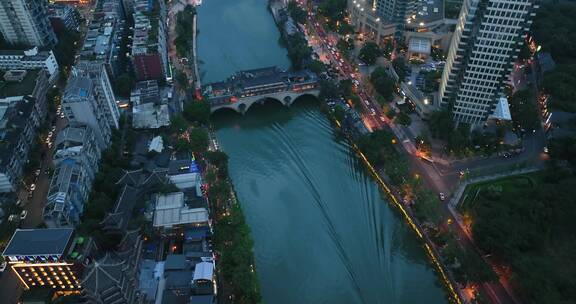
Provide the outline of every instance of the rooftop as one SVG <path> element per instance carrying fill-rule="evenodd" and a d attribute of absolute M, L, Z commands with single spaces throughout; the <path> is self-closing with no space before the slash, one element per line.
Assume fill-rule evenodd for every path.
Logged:
<path fill-rule="evenodd" d="M 41 60 L 41 61 L 45 60 L 51 55 L 51 51 L 39 51 L 37 47 L 34 47 L 34 48 L 26 50 L 0 50 L 0 56 L 18 56 L 22 56 L 22 60 Z"/>
<path fill-rule="evenodd" d="M 187 263 L 186 258 L 184 255 L 176 254 L 169 254 L 166 258 L 165 264 L 164 265 L 164 269 L 167 270 L 182 270 L 187 268 L 188 266 L 188 261 Z"/>
<path fill-rule="evenodd" d="M 81 145 L 85 142 L 86 136 L 90 131 L 89 127 L 84 125 L 80 125 L 76 126 L 69 126 L 65 128 L 58 132 L 56 138 L 55 143 L 56 147 L 63 143 L 64 148 L 72 146 Z"/>
<path fill-rule="evenodd" d="M 92 94 L 93 85 L 92 81 L 89 77 L 85 76 L 77 75 L 73 75 L 69 80 L 63 95 L 64 95 L 62 99 L 64 103 L 73 101 L 82 100 L 86 98 L 89 98 Z M 70 100 L 69 98 L 74 98 L 74 100 Z"/>
<path fill-rule="evenodd" d="M 17 229 L 13 235 L 8 245 L 4 251 L 2 256 L 16 256 L 63 255 L 70 241 L 71 241 L 74 229 L 70 228 L 56 228 L 52 229 Z"/>
<path fill-rule="evenodd" d="M 141 81 L 137 83 L 131 93 L 130 100 L 133 104 L 137 105 L 147 103 L 155 103 L 160 101 L 159 90 L 158 84 L 156 80 L 148 80 L 146 81 Z"/>
<path fill-rule="evenodd" d="M 35 88 L 36 81 L 38 76 L 39 70 L 28 70 L 24 78 L 20 81 L 10 81 L 0 80 L 0 98 L 4 98 L 16 96 L 27 96 L 32 94 Z"/>
<path fill-rule="evenodd" d="M 189 208 L 184 201 L 184 192 L 172 192 L 174 193 L 162 194 L 158 194 L 157 196 L 153 222 L 154 227 L 171 227 L 175 225 L 196 224 L 203 224 L 208 222 L 208 212 L 206 208 Z"/>
<path fill-rule="evenodd" d="M 121 15 L 120 1 L 108 0 L 99 1 L 87 31 L 85 40 L 80 53 L 82 57 L 90 60 L 95 59 L 106 60 L 112 56 L 116 56 L 117 51 L 115 47 L 120 41 L 123 30 L 124 23 L 122 13 Z"/>
<path fill-rule="evenodd" d="M 190 303 L 193 304 L 210 304 L 214 303 L 214 295 L 191 295 L 190 299 Z"/>
<path fill-rule="evenodd" d="M 133 55 L 148 53 L 156 47 L 157 47 L 160 35 L 159 36 L 160 31 L 159 27 L 163 24 L 160 20 L 160 15 L 162 12 L 161 4 L 164 1 L 156 0 L 134 0 L 134 11 L 133 15 L 134 23 L 133 46 L 132 51 Z"/>
<path fill-rule="evenodd" d="M 196 163 L 190 158 L 186 158 L 184 159 L 170 160 L 169 165 L 168 171 L 168 175 L 188 174 L 189 173 L 199 173 L 199 171 Z"/>
<path fill-rule="evenodd" d="M 134 106 L 132 110 L 133 116 L 133 128 L 138 129 L 157 129 L 161 127 L 170 125 L 170 117 L 169 112 L 168 105 L 164 104 L 160 105 L 157 105 L 153 103 L 147 103 Z"/>

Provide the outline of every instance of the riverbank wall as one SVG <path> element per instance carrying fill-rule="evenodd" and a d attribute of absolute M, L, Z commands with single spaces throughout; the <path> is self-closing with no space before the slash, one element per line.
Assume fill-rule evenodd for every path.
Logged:
<path fill-rule="evenodd" d="M 197 25 L 198 19 L 198 13 L 194 14 L 193 26 L 192 51 L 192 55 L 193 59 L 191 65 L 192 65 L 193 79 L 193 83 L 194 81 L 196 91 L 200 91 L 201 87 L 201 80 L 199 74 L 198 62 L 197 49 L 197 39 L 198 29 Z"/>

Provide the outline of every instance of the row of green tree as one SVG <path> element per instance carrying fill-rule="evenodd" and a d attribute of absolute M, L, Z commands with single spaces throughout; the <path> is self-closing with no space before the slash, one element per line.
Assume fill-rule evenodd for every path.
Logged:
<path fill-rule="evenodd" d="M 420 223 L 426 223 L 425 227 L 434 227 L 426 230 L 435 237 L 432 238 L 437 247 L 441 248 L 442 258 L 446 265 L 450 266 L 456 280 L 464 285 L 473 282 L 477 283 L 482 282 L 494 281 L 498 278 L 489 265 L 485 263 L 479 255 L 470 249 L 462 247 L 456 240 L 454 234 L 450 229 L 443 226 L 444 213 L 440 201 L 436 195 L 422 186 L 421 179 L 417 176 L 411 178 L 407 160 L 397 152 L 395 145 L 397 144 L 392 134 L 386 131 L 380 130 L 358 139 L 358 146 L 372 164 L 378 168 L 383 168 L 394 186 L 401 189 L 403 194 L 409 196 L 414 203 L 411 207 L 414 215 Z"/>
<path fill-rule="evenodd" d="M 538 11 L 531 27 L 532 32 L 536 40 L 541 46 L 543 51 L 550 52 L 557 65 L 556 69 L 544 75 L 543 87 L 546 92 L 552 95 L 550 106 L 571 112 L 576 112 L 576 75 L 576 61 L 574 55 L 576 51 L 576 20 L 574 16 L 576 13 L 576 3 L 568 1 L 564 1 L 560 3 L 552 2 L 544 2 Z"/>
<path fill-rule="evenodd" d="M 527 303 L 572 303 L 576 301 L 576 265 L 574 258 L 576 250 L 576 200 L 576 178 L 570 170 L 553 169 L 531 178 L 533 182 L 519 182 L 513 187 L 507 187 L 504 191 L 499 187 L 481 193 L 474 206 L 472 231 L 477 245 L 487 253 L 491 253 L 511 267 L 512 272 L 511 281 L 520 287 Z"/>
<path fill-rule="evenodd" d="M 231 197 L 232 189 L 228 179 L 228 156 L 223 152 L 217 151 L 203 153 L 209 164 L 205 177 L 208 187 L 208 193 L 215 222 L 214 242 L 216 251 L 220 257 L 218 270 L 223 280 L 224 295 L 231 295 L 233 302 L 242 303 L 259 303 L 261 299 L 258 280 L 255 270 L 253 251 L 253 242 L 250 235 L 250 230 L 245 220 L 239 204 L 232 204 Z"/>
<path fill-rule="evenodd" d="M 187 58 L 190 52 L 193 40 L 193 27 L 194 17 L 196 14 L 196 10 L 192 5 L 187 5 L 184 9 L 176 14 L 176 25 L 175 27 L 176 37 L 174 40 L 174 44 L 176 48 L 177 56 L 180 58 Z"/>
<path fill-rule="evenodd" d="M 342 35 L 351 34 L 354 32 L 354 27 L 346 21 L 347 4 L 347 0 L 323 0 L 320 4 L 318 8 L 319 13 L 326 18 L 326 25 L 330 31 L 337 32 Z"/>
<path fill-rule="evenodd" d="M 244 219 L 241 209 L 236 203 L 229 210 L 229 215 L 222 218 L 216 223 L 215 228 L 214 241 L 216 250 L 220 253 L 219 270 L 223 277 L 225 286 L 229 287 L 233 295 L 233 302 L 244 304 L 261 303 L 258 279 L 256 275 L 253 254 L 253 242 L 250 235 L 250 230 Z"/>
<path fill-rule="evenodd" d="M 284 35 L 285 43 L 288 52 L 288 56 L 292 63 L 292 67 L 297 70 L 304 68 L 307 63 L 311 60 L 312 50 L 303 34 L 299 32 L 292 35 Z"/>
<path fill-rule="evenodd" d="M 104 232 L 100 223 L 109 211 L 113 209 L 119 190 L 119 186 L 115 183 L 122 177 L 123 169 L 129 169 L 129 159 L 120 150 L 121 135 L 119 130 L 114 130 L 110 145 L 102 154 L 99 171 L 96 175 L 91 193 L 81 218 L 81 222 L 76 228 L 79 235 L 88 235 L 93 237 L 100 248 L 107 249 L 111 249 L 118 243 L 119 239 L 117 236 L 110 235 Z"/>

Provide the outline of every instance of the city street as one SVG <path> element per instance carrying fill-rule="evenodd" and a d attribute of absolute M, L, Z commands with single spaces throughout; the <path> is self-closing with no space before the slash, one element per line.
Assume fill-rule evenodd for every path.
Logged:
<path fill-rule="evenodd" d="M 34 228 L 43 223 L 42 215 L 43 209 L 49 189 L 51 177 L 50 173 L 53 169 L 52 156 L 55 148 L 53 144 L 51 147 L 47 149 L 42 160 L 41 161 L 40 174 L 37 179 L 35 189 L 32 193 L 32 197 L 26 204 L 24 208 L 28 213 L 27 217 L 21 222 L 21 228 Z M 59 116 L 56 116 L 55 130 L 51 139 L 52 143 L 55 141 L 57 133 L 67 125 L 67 119 Z"/>

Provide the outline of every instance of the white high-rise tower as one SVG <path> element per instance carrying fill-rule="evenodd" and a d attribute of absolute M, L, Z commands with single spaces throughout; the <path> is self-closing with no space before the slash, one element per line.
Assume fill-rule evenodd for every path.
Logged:
<path fill-rule="evenodd" d="M 464 0 L 463 6 L 453 36 L 439 90 L 439 96 L 443 105 L 450 105 L 453 113 L 455 122 L 478 126 L 484 124 L 490 115 L 494 114 L 497 107 L 505 85 L 508 81 L 515 61 L 522 45 L 523 41 L 538 7 L 537 0 Z"/>

